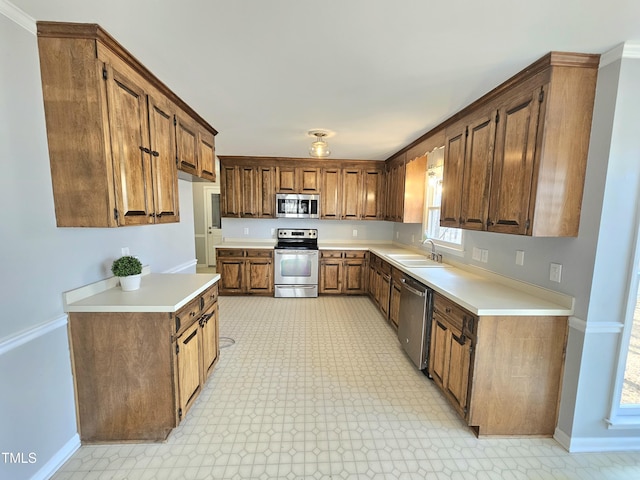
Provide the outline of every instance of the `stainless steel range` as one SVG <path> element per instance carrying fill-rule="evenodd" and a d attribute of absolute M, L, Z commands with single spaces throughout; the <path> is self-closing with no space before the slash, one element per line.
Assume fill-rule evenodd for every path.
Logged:
<path fill-rule="evenodd" d="M 318 297 L 318 268 L 319 261 L 317 237 L 317 229 L 277 229 L 277 236 L 278 241 L 274 251 L 275 255 L 274 269 L 275 291 L 274 297 Z"/>

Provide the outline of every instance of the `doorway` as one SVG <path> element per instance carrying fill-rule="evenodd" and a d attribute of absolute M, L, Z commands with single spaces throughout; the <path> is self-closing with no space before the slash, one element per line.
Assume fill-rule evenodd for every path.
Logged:
<path fill-rule="evenodd" d="M 205 236 L 206 252 L 206 265 L 209 267 L 216 267 L 216 247 L 222 243 L 221 215 L 220 214 L 220 187 L 216 185 L 211 185 L 203 187 L 205 222 L 205 226 L 206 232 Z"/>

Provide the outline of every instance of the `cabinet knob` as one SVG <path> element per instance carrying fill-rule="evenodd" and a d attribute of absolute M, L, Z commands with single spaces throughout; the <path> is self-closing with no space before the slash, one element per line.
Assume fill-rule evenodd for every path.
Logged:
<path fill-rule="evenodd" d="M 155 151 L 151 151 L 151 155 L 155 157 L 158 157 L 159 156 L 159 152 L 158 152 L 154 150 Z"/>

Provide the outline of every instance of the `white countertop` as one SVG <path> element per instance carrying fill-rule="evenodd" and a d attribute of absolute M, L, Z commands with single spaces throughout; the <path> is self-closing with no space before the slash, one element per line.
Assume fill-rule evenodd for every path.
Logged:
<path fill-rule="evenodd" d="M 391 243 L 344 242 L 319 242 L 319 250 L 367 250 L 374 253 L 395 267 L 458 304 L 472 313 L 481 316 L 568 316 L 574 313 L 574 301 L 573 297 L 530 284 L 512 279 L 471 266 L 442 264 L 442 267 L 411 268 L 403 265 L 388 255 L 407 253 L 416 254 L 418 251 Z M 239 248 L 273 248 L 275 241 L 255 242 L 238 240 L 224 243 L 220 247 Z"/>
<path fill-rule="evenodd" d="M 220 274 L 158 274 L 150 273 L 143 276 L 140 289 L 130 292 L 124 291 L 117 285 L 117 279 L 112 278 L 71 291 L 64 294 L 66 312 L 174 312 L 178 310 L 219 280 Z"/>

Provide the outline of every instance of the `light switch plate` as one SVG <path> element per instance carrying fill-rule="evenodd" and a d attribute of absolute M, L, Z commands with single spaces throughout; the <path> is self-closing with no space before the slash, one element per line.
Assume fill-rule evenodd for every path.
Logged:
<path fill-rule="evenodd" d="M 560 283 L 561 281 L 562 268 L 562 264 L 555 263 L 551 263 L 550 266 L 550 280 L 554 282 Z"/>
<path fill-rule="evenodd" d="M 358 232 L 357 229 L 353 229 L 352 234 L 353 237 L 357 237 L 358 236 Z"/>
<path fill-rule="evenodd" d="M 516 265 L 523 266 L 524 264 L 524 256 L 525 252 L 521 250 L 517 250 L 516 253 L 516 259 L 515 261 Z"/>
<path fill-rule="evenodd" d="M 477 248 L 478 247 L 473 247 L 472 254 L 472 259 L 476 261 L 481 261 L 481 249 Z"/>
<path fill-rule="evenodd" d="M 249 233 L 249 229 L 248 227 L 244 227 L 244 235 L 248 235 Z"/>
<path fill-rule="evenodd" d="M 121 250 L 121 255 L 124 256 L 129 256 L 130 254 L 130 252 L 129 247 L 122 247 Z"/>
<path fill-rule="evenodd" d="M 488 261 L 488 250 L 486 249 L 482 249 L 481 252 L 481 262 L 483 263 L 487 263 Z"/>

